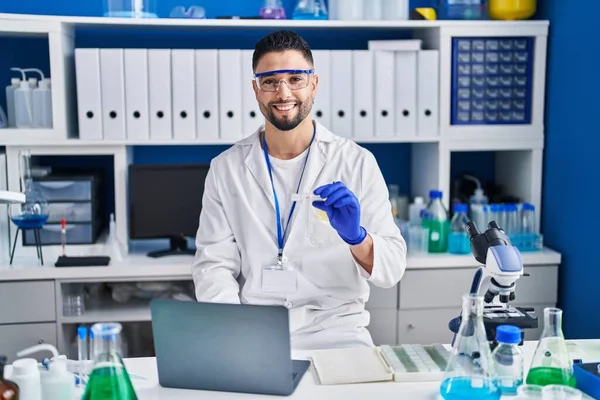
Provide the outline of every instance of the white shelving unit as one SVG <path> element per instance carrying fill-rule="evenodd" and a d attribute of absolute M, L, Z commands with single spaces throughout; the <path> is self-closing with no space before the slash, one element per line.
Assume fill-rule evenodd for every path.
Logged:
<path fill-rule="evenodd" d="M 53 130 L 0 129 L 0 146 L 6 146 L 7 190 L 18 190 L 18 150 L 28 148 L 34 155 L 104 155 L 113 157 L 117 234 L 122 243 L 128 245 L 127 195 L 127 168 L 132 162 L 132 147 L 140 145 L 168 146 L 175 145 L 231 145 L 233 140 L 160 140 L 86 141 L 78 139 L 74 62 L 74 39 L 78 29 L 168 31 L 188 32 L 228 28 L 242 32 L 251 29 L 314 29 L 325 35 L 348 29 L 397 31 L 399 37 L 411 36 L 422 40 L 425 49 L 439 49 L 439 136 L 432 137 L 356 139 L 360 143 L 405 143 L 411 148 L 411 196 L 428 196 L 429 189 L 438 188 L 444 192 L 444 201 L 448 207 L 452 158 L 462 152 L 495 152 L 496 179 L 509 193 L 535 205 L 539 227 L 541 205 L 544 132 L 543 124 L 546 68 L 546 48 L 549 23 L 545 21 L 502 22 L 498 21 L 300 21 L 149 19 L 134 20 L 130 19 L 0 14 L 0 36 L 39 37 L 48 39 L 53 96 Z M 515 125 L 465 126 L 451 124 L 452 39 L 459 37 L 524 37 L 535 37 L 533 72 L 531 125 Z M 374 291 L 369 304 L 379 338 L 384 341 L 413 340 L 433 332 L 445 331 L 446 327 L 437 325 L 460 309 L 450 302 L 459 298 L 452 292 L 428 293 L 429 277 L 448 273 L 445 282 L 454 283 L 457 294 L 470 279 L 471 270 L 477 263 L 469 256 L 437 255 L 409 255 L 409 269 L 403 281 L 406 288 L 414 286 L 421 295 L 403 306 L 400 286 L 393 291 Z M 179 280 L 188 280 L 192 277 L 188 261 L 156 260 L 130 253 L 126 265 L 92 268 L 60 269 L 31 267 L 0 271 L 0 281 L 15 282 L 37 279 L 57 282 L 56 295 L 60 296 L 60 284 L 72 282 Z M 56 316 L 49 322 L 56 323 L 58 342 L 65 346 L 76 324 L 110 320 L 135 321 L 148 321 L 150 317 L 148 305 L 143 303 L 125 305 L 109 302 L 88 310 L 82 317 L 64 317 L 57 301 Z M 524 262 L 555 285 L 560 255 L 550 250 L 541 253 L 524 255 Z M 537 308 L 555 303 L 556 290 L 546 297 L 541 294 L 533 299 Z M 17 255 L 35 260 L 35 249 L 18 245 Z M 435 297 L 429 310 L 417 308 Z M 48 251 L 50 261 L 59 250 L 49 246 Z M 526 286 L 524 296 L 534 290 Z M 397 328 L 389 329 L 389 325 L 398 323 Z M 73 254 L 77 254 L 76 246 L 71 246 Z M 15 230 L 11 228 L 11 244 Z"/>

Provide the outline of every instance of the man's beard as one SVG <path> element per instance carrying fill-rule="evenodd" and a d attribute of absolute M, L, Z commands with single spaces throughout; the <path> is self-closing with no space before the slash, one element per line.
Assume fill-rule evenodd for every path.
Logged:
<path fill-rule="evenodd" d="M 287 115 L 281 118 L 277 118 L 273 109 L 274 105 L 283 103 L 277 102 L 273 102 L 266 106 L 261 104 L 260 106 L 266 119 L 276 128 L 281 131 L 288 131 L 295 128 L 308 116 L 311 111 L 312 99 L 309 98 L 303 102 L 296 102 L 297 113 L 294 117 L 290 118 Z"/>

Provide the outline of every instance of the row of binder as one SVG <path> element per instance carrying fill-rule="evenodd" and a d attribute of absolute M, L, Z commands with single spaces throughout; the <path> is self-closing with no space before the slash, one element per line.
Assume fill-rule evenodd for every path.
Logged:
<path fill-rule="evenodd" d="M 165 49 L 109 49 L 77 48 L 75 52 L 77 98 L 80 139 L 91 140 L 178 140 L 235 141 L 253 133 L 264 121 L 253 91 L 252 50 L 232 49 L 223 50 Z M 405 51 L 334 50 L 314 50 L 315 69 L 320 78 L 312 116 L 336 134 L 350 138 L 363 139 L 378 137 L 402 138 L 438 136 L 439 55 L 438 50 Z"/>

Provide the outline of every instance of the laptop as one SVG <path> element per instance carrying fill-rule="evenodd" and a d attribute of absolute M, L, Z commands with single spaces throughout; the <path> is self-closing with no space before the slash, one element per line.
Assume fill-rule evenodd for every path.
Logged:
<path fill-rule="evenodd" d="M 282 306 L 243 305 L 155 299 L 150 302 L 154 344 L 160 386 L 174 388 L 276 395 L 291 395 L 310 365 L 309 361 L 292 360 L 289 328 L 288 309 Z"/>

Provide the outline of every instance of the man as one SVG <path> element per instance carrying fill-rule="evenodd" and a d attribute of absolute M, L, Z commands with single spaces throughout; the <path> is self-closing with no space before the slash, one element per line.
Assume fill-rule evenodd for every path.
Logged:
<path fill-rule="evenodd" d="M 293 32 L 280 31 L 267 35 L 256 44 L 253 60 L 254 79 L 252 83 L 260 109 L 266 120 L 265 125 L 212 160 L 207 178 L 196 241 L 197 251 L 193 269 L 197 301 L 274 305 L 285 305 L 290 311 L 291 344 L 294 349 L 311 349 L 374 346 L 367 328 L 371 317 L 364 307 L 370 292 L 368 282 L 385 289 L 394 286 L 400 279 L 406 267 L 406 244 L 393 220 L 387 187 L 373 155 L 350 140 L 336 136 L 311 118 L 311 111 L 318 87 L 318 76 L 314 73 L 312 53 L 305 41 Z"/>

